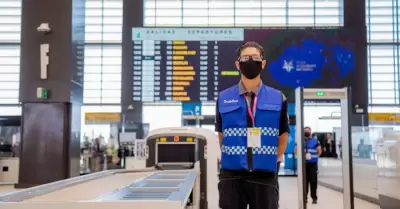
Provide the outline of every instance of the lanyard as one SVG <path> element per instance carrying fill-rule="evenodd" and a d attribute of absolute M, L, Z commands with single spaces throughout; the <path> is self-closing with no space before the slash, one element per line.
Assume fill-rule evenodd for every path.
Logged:
<path fill-rule="evenodd" d="M 248 113 L 252 121 L 253 126 L 255 126 L 255 119 L 256 111 L 257 99 L 257 95 L 254 96 L 253 108 L 251 108 L 251 104 L 247 96 L 244 96 L 247 104 L 247 107 Z"/>

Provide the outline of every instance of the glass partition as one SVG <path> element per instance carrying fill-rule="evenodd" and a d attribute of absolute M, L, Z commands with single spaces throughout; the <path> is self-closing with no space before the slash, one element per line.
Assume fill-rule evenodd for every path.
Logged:
<path fill-rule="evenodd" d="M 0 158 L 17 157 L 19 156 L 20 152 L 19 150 L 20 146 L 20 129 L 21 117 L 19 116 L 0 116 Z"/>
<path fill-rule="evenodd" d="M 378 204 L 379 204 L 379 198 L 377 182 L 377 163 L 375 154 L 376 152 L 376 143 L 379 138 L 382 137 L 383 129 L 375 128 L 352 126 L 352 150 L 353 172 L 353 178 L 354 192 L 355 196 L 363 199 L 367 199 Z M 359 202 L 355 201 L 355 208 L 362 208 Z"/>
<path fill-rule="evenodd" d="M 384 130 L 382 135 L 377 141 L 377 156 L 378 178 L 378 192 L 381 205 L 382 208 L 396 208 L 399 206 L 400 198 L 399 187 L 400 189 L 400 132 L 398 131 Z"/>
<path fill-rule="evenodd" d="M 84 112 L 84 124 L 82 128 L 82 132 L 83 138 L 81 142 L 81 174 L 84 174 L 101 171 L 107 169 L 114 169 L 119 167 L 118 151 L 119 147 L 118 139 L 119 135 L 119 128 L 121 120 L 121 116 L 120 113 L 110 112 Z"/>

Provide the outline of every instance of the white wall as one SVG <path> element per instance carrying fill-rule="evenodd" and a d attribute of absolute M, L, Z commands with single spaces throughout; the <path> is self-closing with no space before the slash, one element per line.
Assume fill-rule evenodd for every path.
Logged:
<path fill-rule="evenodd" d="M 308 104 L 304 106 L 304 125 L 307 126 L 311 127 L 313 133 L 314 132 L 331 132 L 333 131 L 333 127 L 341 127 L 341 123 L 340 119 L 320 119 L 320 117 L 327 117 L 336 116 L 336 117 L 341 115 L 340 110 L 340 106 L 338 105 L 310 105 Z"/>
<path fill-rule="evenodd" d="M 180 127 L 181 125 L 181 119 L 182 109 L 181 105 L 144 105 L 143 108 L 143 123 L 148 123 L 150 124 L 149 131 L 151 131 L 158 128 L 169 127 Z"/>

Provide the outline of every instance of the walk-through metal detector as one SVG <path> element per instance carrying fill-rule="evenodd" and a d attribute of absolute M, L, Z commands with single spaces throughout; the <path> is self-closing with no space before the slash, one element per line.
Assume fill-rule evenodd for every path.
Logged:
<path fill-rule="evenodd" d="M 352 159 L 351 128 L 350 118 L 351 116 L 350 90 L 349 88 L 337 89 L 311 89 L 299 87 L 295 92 L 296 127 L 297 158 L 298 168 L 298 201 L 299 209 L 307 209 L 306 199 L 307 197 L 306 188 L 305 163 L 305 152 L 304 129 L 305 126 L 304 121 L 304 100 L 340 100 L 341 110 L 341 129 L 343 157 L 342 156 L 343 186 L 343 209 L 354 209 L 353 173 Z"/>

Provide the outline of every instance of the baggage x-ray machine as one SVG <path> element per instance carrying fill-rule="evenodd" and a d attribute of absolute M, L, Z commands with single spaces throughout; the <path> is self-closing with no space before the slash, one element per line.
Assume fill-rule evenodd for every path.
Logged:
<path fill-rule="evenodd" d="M 311 89 L 299 87 L 295 92 L 296 128 L 297 155 L 298 173 L 298 199 L 299 209 L 307 209 L 306 199 L 307 197 L 306 188 L 305 163 L 304 122 L 304 100 L 340 100 L 341 110 L 341 137 L 343 154 L 342 158 L 343 198 L 343 209 L 354 209 L 353 173 L 351 146 L 351 125 L 350 121 L 351 113 L 350 90 L 349 88 L 337 89 Z"/>

